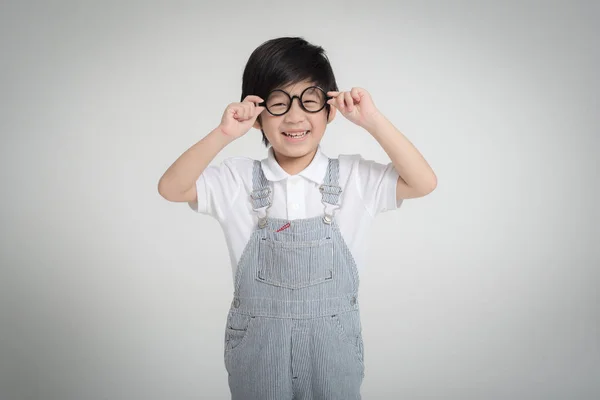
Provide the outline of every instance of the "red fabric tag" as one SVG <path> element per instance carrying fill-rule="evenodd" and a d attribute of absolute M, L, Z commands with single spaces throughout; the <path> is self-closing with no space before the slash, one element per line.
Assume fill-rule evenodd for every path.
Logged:
<path fill-rule="evenodd" d="M 292 225 L 289 222 L 287 223 L 277 230 L 276 232 L 280 232 L 290 227 Z"/>

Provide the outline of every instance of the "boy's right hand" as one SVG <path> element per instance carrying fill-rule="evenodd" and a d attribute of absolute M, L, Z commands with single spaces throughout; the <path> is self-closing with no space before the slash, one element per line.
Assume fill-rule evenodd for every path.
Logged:
<path fill-rule="evenodd" d="M 257 96 L 249 95 L 242 102 L 234 103 L 228 105 L 223 115 L 219 128 L 224 134 L 234 139 L 236 139 L 247 133 L 253 125 L 260 114 L 266 107 L 258 106 L 254 103 L 262 103 L 264 100 Z"/>

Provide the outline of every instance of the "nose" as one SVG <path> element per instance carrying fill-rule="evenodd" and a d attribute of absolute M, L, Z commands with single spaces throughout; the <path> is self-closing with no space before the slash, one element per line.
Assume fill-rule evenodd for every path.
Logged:
<path fill-rule="evenodd" d="M 296 97 L 292 101 L 290 109 L 285 115 L 285 121 L 291 124 L 301 122 L 305 119 L 305 114 L 304 110 L 300 107 L 300 99 Z"/>

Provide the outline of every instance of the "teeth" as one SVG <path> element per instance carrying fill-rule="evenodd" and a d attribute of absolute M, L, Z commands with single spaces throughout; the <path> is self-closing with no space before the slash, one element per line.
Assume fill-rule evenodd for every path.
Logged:
<path fill-rule="evenodd" d="M 283 132 L 286 136 L 290 137 L 297 138 L 305 136 L 308 132 L 309 131 L 305 131 L 303 132 L 290 134 L 290 133 Z"/>

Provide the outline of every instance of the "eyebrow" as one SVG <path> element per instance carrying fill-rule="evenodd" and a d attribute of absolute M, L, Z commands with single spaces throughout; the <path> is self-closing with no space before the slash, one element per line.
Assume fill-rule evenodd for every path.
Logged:
<path fill-rule="evenodd" d="M 311 82 L 308 83 L 306 87 L 303 88 L 299 91 L 301 92 L 306 89 L 310 87 L 316 86 L 318 87 L 320 86 L 316 83 L 311 81 Z M 280 87 L 282 86 L 272 89 L 275 90 L 281 90 L 286 92 L 287 93 L 291 93 L 283 88 L 285 87 Z M 291 85 L 287 85 L 285 86 L 289 86 Z M 295 84 L 290 84 L 293 85 Z M 297 82 L 296 84 L 298 84 Z"/>

